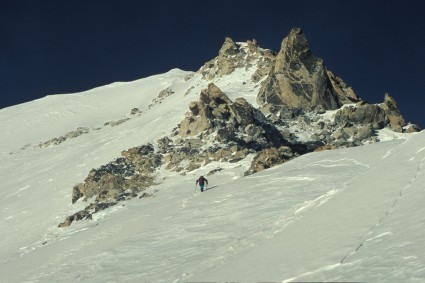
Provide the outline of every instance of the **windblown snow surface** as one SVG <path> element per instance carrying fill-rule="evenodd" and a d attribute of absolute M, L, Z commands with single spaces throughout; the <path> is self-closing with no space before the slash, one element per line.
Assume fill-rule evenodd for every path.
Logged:
<path fill-rule="evenodd" d="M 208 85 L 196 75 L 188 81 L 183 79 L 190 73 L 175 69 L 167 73 L 128 83 L 117 83 L 81 93 L 53 96 L 0 110 L 0 282 L 298 282 L 302 281 L 425 282 L 425 133 L 394 135 L 387 141 L 359 147 L 308 154 L 276 167 L 244 178 L 250 160 L 233 163 L 211 163 L 184 176 L 164 170 L 159 173 L 162 183 L 147 190 L 156 197 L 130 200 L 93 215 L 93 219 L 76 222 L 67 228 L 57 228 L 65 217 L 85 207 L 86 203 L 71 204 L 72 187 L 85 179 L 89 171 L 120 156 L 120 151 L 152 141 L 169 134 L 183 118 L 190 101 L 199 98 L 199 91 Z M 242 95 L 253 104 L 258 89 L 256 85 L 244 84 L 240 75 L 214 81 L 232 99 Z M 79 127 L 88 127 L 90 132 L 47 147 L 37 147 L 41 143 L 74 130 Z M 209 189 L 202 194 L 194 189 L 195 178 L 218 167 L 225 169 L 208 177 Z M 160 91 L 168 87 L 175 93 L 148 108 Z M 104 123 L 124 119 L 129 119 L 113 127 Z M 130 115 L 130 110 L 136 107 L 143 112 L 139 115 Z"/>

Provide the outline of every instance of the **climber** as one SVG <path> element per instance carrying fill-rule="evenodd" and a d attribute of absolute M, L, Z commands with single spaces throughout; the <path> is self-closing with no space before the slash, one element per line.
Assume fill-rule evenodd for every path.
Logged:
<path fill-rule="evenodd" d="M 204 189 L 204 186 L 205 182 L 208 187 L 208 180 L 202 176 L 200 176 L 200 178 L 196 180 L 196 182 L 195 187 L 199 182 L 199 184 L 201 191 L 202 193 Z"/>

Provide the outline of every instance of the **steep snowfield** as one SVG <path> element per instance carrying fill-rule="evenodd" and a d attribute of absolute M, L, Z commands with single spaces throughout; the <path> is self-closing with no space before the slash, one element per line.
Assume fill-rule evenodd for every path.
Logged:
<path fill-rule="evenodd" d="M 183 80 L 190 72 L 173 70 L 167 73 L 128 83 L 118 83 L 77 94 L 55 96 L 0 110 L 0 128 L 2 135 L 0 142 L 0 282 L 149 282 L 238 281 L 247 282 L 270 281 L 354 281 L 377 282 L 423 282 L 425 278 L 425 231 L 425 193 L 424 188 L 425 132 L 400 136 L 396 139 L 360 147 L 308 154 L 276 167 L 245 178 L 243 173 L 249 165 L 249 160 L 231 164 L 217 162 L 183 176 L 163 170 L 160 174 L 164 182 L 147 190 L 156 197 L 132 200 L 93 215 L 95 219 L 73 223 L 69 228 L 56 228 L 66 216 L 84 207 L 84 203 L 71 204 L 72 185 L 83 181 L 89 171 L 118 157 L 121 150 L 148 142 L 169 134 L 182 119 L 190 101 L 198 98 L 199 91 L 208 84 L 196 75 L 188 81 Z M 237 89 L 256 89 L 248 94 L 248 100 L 254 101 L 257 89 L 235 73 L 235 77 L 230 76 L 214 82 L 233 99 L 242 95 Z M 90 127 L 88 133 L 45 148 L 34 147 L 40 143 L 74 130 L 79 127 Z M 210 189 L 203 193 L 194 190 L 195 177 L 218 167 L 225 169 L 209 177 Z M 149 104 L 166 88 L 171 88 L 175 93 L 149 108 Z M 113 127 L 103 123 L 130 117 L 126 122 Z M 136 107 L 142 111 L 140 116 L 130 114 L 130 110 Z"/>

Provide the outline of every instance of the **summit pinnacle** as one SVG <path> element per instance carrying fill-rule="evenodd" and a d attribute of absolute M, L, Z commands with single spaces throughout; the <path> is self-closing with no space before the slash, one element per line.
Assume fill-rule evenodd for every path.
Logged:
<path fill-rule="evenodd" d="M 277 54 L 274 66 L 271 70 L 268 77 L 264 82 L 258 96 L 258 101 L 261 105 L 269 103 L 286 107 L 290 109 L 296 109 L 311 110 L 321 106 L 324 109 L 337 109 L 347 101 L 347 97 L 351 98 L 348 101 L 357 101 L 357 97 L 352 91 L 350 87 L 348 92 L 343 88 L 335 88 L 322 59 L 314 56 L 310 50 L 308 41 L 303 32 L 300 28 L 293 28 L 288 35 L 283 39 L 279 53 Z M 346 85 L 342 81 L 341 85 Z"/>

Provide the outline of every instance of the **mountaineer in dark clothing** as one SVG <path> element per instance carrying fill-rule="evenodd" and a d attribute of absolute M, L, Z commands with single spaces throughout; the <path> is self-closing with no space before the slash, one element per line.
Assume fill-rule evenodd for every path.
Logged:
<path fill-rule="evenodd" d="M 198 182 L 201 190 L 202 193 L 204 189 L 204 187 L 205 183 L 208 187 L 208 180 L 202 176 L 200 176 L 200 178 L 196 180 L 196 185 L 198 185 Z"/>

